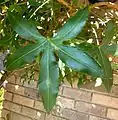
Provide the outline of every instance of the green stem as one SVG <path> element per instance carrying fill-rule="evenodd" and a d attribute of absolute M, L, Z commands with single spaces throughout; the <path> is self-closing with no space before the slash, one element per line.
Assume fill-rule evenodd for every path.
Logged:
<path fill-rule="evenodd" d="M 17 3 L 18 6 L 26 4 L 28 2 L 20 2 L 22 3 Z"/>
<path fill-rule="evenodd" d="M 53 26 L 53 17 L 54 13 L 53 9 L 54 11 L 53 6 L 53 2 L 55 1 L 52 0 L 51 3 L 52 8 L 51 9 L 51 16 L 50 27 L 51 33 L 49 34 L 52 34 Z"/>
<path fill-rule="evenodd" d="M 35 15 L 37 11 L 50 1 L 51 0 L 48 0 L 46 1 L 36 9 L 30 17 L 29 19 L 30 19 Z"/>

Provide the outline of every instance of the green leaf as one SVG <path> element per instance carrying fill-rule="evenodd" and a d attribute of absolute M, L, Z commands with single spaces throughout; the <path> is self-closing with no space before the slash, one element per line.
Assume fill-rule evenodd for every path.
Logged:
<path fill-rule="evenodd" d="M 37 0 L 28 0 L 30 5 L 33 6 L 37 6 L 37 7 L 41 5 L 43 3 L 39 3 L 40 1 L 41 0 L 35 1 Z"/>
<path fill-rule="evenodd" d="M 9 1 L 10 0 L 0 0 L 0 4 L 3 4 Z"/>
<path fill-rule="evenodd" d="M 7 60 L 7 64 L 6 67 L 7 65 L 7 70 L 12 70 L 23 67 L 23 65 L 27 63 L 31 63 L 43 48 L 46 43 L 46 41 L 45 41 L 41 43 L 37 43 L 35 44 L 29 45 L 23 48 L 21 48 L 17 50 L 16 51 L 15 53 L 10 55 Z"/>
<path fill-rule="evenodd" d="M 5 0 L 1 0 L 0 3 L 6 2 L 5 1 Z"/>
<path fill-rule="evenodd" d="M 14 30 L 23 38 L 27 40 L 33 40 L 42 41 L 42 39 L 45 39 L 38 31 L 33 23 L 29 22 L 28 20 L 24 19 L 20 16 L 15 13 L 9 12 L 8 13 L 8 18 Z"/>
<path fill-rule="evenodd" d="M 118 44 L 114 44 L 110 45 L 105 45 L 101 47 L 103 48 L 106 55 L 109 55 L 118 56 Z"/>
<path fill-rule="evenodd" d="M 105 45 L 110 43 L 113 38 L 114 34 L 115 34 L 115 30 L 116 28 L 114 23 L 110 21 L 111 22 L 108 22 L 105 32 L 105 37 L 103 39 L 103 44 Z"/>
<path fill-rule="evenodd" d="M 105 50 L 100 46 L 98 49 L 97 55 L 98 57 L 99 63 L 101 64 L 102 68 L 104 71 L 104 76 L 102 77 L 103 83 L 107 91 L 110 92 L 113 82 L 113 80 L 112 69 L 111 64 L 108 59 L 104 52 Z"/>
<path fill-rule="evenodd" d="M 44 106 L 48 113 L 49 111 L 50 113 L 51 108 L 52 109 L 56 102 L 56 98 L 58 94 L 59 86 L 59 79 L 58 81 L 59 76 L 59 72 L 58 65 L 54 56 L 53 52 L 49 46 L 45 49 L 45 50 L 41 60 L 40 69 L 40 75 L 39 79 L 40 77 L 39 84 L 39 91 L 41 92 L 43 100 Z"/>
<path fill-rule="evenodd" d="M 58 52 L 59 57 L 65 64 L 67 66 L 77 71 L 78 71 L 82 72 L 87 73 L 94 76 L 102 76 L 103 74 L 103 73 L 100 67 L 96 61 L 86 53 L 84 52 L 80 49 L 74 48 L 76 47 L 64 46 L 60 46 Z"/>
<path fill-rule="evenodd" d="M 9 42 L 12 40 L 12 36 L 8 35 L 4 37 L 0 40 L 0 46 L 8 46 Z"/>
<path fill-rule="evenodd" d="M 89 13 L 88 8 L 84 8 L 84 9 L 79 10 L 76 15 L 69 19 L 65 25 L 64 23 L 64 26 L 58 31 L 56 37 L 55 35 L 54 40 L 60 43 L 67 40 L 74 38 L 81 32 L 88 18 Z"/>
<path fill-rule="evenodd" d="M 86 52 L 93 57 L 96 55 L 97 45 L 85 42 L 75 45 L 81 49 L 81 50 Z"/>

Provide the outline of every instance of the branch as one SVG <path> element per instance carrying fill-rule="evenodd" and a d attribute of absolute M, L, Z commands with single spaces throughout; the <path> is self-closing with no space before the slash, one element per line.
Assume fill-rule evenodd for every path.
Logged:
<path fill-rule="evenodd" d="M 92 8 L 105 6 L 107 7 L 110 8 L 117 10 L 118 10 L 118 4 L 113 3 L 109 2 L 101 2 L 93 4 L 91 8 L 94 9 Z"/>
<path fill-rule="evenodd" d="M 71 10 L 72 8 L 68 3 L 63 0 L 57 0 L 58 2 L 64 5 Z"/>

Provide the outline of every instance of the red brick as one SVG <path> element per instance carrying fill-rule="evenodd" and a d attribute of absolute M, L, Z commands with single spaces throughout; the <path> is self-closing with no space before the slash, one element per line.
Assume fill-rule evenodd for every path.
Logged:
<path fill-rule="evenodd" d="M 31 107 L 33 107 L 34 103 L 34 99 L 33 101 L 32 99 L 21 96 L 17 95 L 14 95 L 13 100 L 13 102 L 26 106 Z"/>
<path fill-rule="evenodd" d="M 118 98 L 115 98 L 108 96 L 97 94 L 94 93 L 93 95 L 92 102 L 98 104 L 103 105 L 114 108 L 118 108 Z"/>
<path fill-rule="evenodd" d="M 40 120 L 38 119 L 43 120 L 44 120 L 45 116 L 46 115 L 42 112 L 37 111 L 33 109 L 27 107 L 23 107 L 22 111 L 22 115 L 23 113 L 24 115 L 34 119 Z"/>
<path fill-rule="evenodd" d="M 13 94 L 9 92 L 5 92 L 4 97 L 5 101 L 6 100 L 12 101 Z"/>
<path fill-rule="evenodd" d="M 79 101 L 78 100 L 75 104 L 75 108 L 77 111 L 86 112 L 90 112 L 90 110 L 92 106 L 91 104 L 85 102 Z"/>
<path fill-rule="evenodd" d="M 60 116 L 70 120 L 88 120 L 88 116 L 89 115 L 78 112 L 68 109 L 64 109 L 62 112 L 62 114 L 60 114 Z"/>
<path fill-rule="evenodd" d="M 11 112 L 5 109 L 3 109 L 1 115 L 1 117 L 6 118 L 8 116 L 9 116 L 10 113 Z"/>
<path fill-rule="evenodd" d="M 24 87 L 23 87 L 16 85 L 11 84 L 7 84 L 7 85 L 6 89 L 11 92 L 14 93 L 21 94 L 19 95 L 24 95 Z"/>
<path fill-rule="evenodd" d="M 57 105 L 61 107 L 59 108 L 63 107 L 61 108 L 67 108 L 74 109 L 74 100 L 65 98 L 63 97 L 58 96 L 57 101 Z"/>
<path fill-rule="evenodd" d="M 10 83 L 11 83 L 15 84 L 16 80 L 15 76 L 13 75 L 12 74 L 9 78 L 8 76 L 6 80 Z"/>
<path fill-rule="evenodd" d="M 118 120 L 118 110 L 110 109 L 108 109 L 107 117 L 114 120 Z"/>
<path fill-rule="evenodd" d="M 3 107 L 8 110 L 19 113 L 21 112 L 21 106 L 14 103 L 8 101 L 4 101 L 4 103 Z"/>
<path fill-rule="evenodd" d="M 54 116 L 50 114 L 46 116 L 46 120 L 66 120 L 66 119 L 59 117 Z"/>
<path fill-rule="evenodd" d="M 92 113 L 90 114 L 96 115 L 97 113 L 97 116 L 105 117 L 106 115 L 106 108 L 102 106 L 94 104 L 92 104 L 80 101 L 77 101 L 75 105 L 75 109 L 78 111 L 88 113 Z"/>
<path fill-rule="evenodd" d="M 74 109 L 74 100 L 65 98 L 59 96 L 57 99 L 56 105 L 53 110 L 52 112 L 54 115 L 58 115 L 62 114 L 62 111 L 66 108 L 70 109 Z"/>
<path fill-rule="evenodd" d="M 22 114 L 24 115 L 32 118 L 35 119 L 37 118 L 36 114 L 36 110 L 30 109 L 32 108 L 23 107 L 22 110 Z"/>
<path fill-rule="evenodd" d="M 39 101 L 35 101 L 34 108 L 38 110 L 40 110 L 46 112 L 44 108 L 44 107 L 43 103 Z"/>
<path fill-rule="evenodd" d="M 10 120 L 32 120 L 32 119 L 25 116 L 14 113 L 11 113 L 10 116 Z"/>
<path fill-rule="evenodd" d="M 107 108 L 96 104 L 92 104 L 91 106 L 90 113 L 94 115 L 96 115 L 102 117 L 106 117 Z"/>
<path fill-rule="evenodd" d="M 91 99 L 91 93 L 86 91 L 84 91 L 77 89 L 79 90 L 75 89 L 64 87 L 63 94 L 63 96 L 75 99 L 76 100 L 81 100 L 90 101 Z"/>
<path fill-rule="evenodd" d="M 103 118 L 92 116 L 90 115 L 89 120 L 108 120 Z"/>
<path fill-rule="evenodd" d="M 38 90 L 31 88 L 25 88 L 24 95 L 35 100 L 38 100 L 39 99 L 38 94 Z"/>

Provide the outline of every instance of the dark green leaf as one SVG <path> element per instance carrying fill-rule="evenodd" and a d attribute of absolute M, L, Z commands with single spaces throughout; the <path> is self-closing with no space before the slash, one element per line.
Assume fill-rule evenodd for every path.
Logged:
<path fill-rule="evenodd" d="M 31 6 L 39 6 L 43 3 L 38 3 L 41 1 L 39 0 L 39 2 L 35 1 L 37 0 L 28 0 Z"/>
<path fill-rule="evenodd" d="M 45 41 L 41 43 L 38 43 L 26 46 L 26 47 L 18 49 L 14 54 L 12 54 L 8 57 L 7 64 L 7 70 L 12 70 L 23 67 L 23 65 L 27 63 L 31 63 L 43 48 L 46 43 L 46 41 Z"/>
<path fill-rule="evenodd" d="M 60 46 L 58 51 L 59 57 L 67 66 L 77 71 L 84 72 L 94 76 L 102 76 L 103 74 L 103 73 L 100 67 L 94 59 L 90 57 L 87 53 L 84 52 L 80 49 L 74 48 L 76 47 L 64 46 Z"/>
<path fill-rule="evenodd" d="M 0 0 L 0 4 L 3 4 L 9 1 L 10 0 Z"/>
<path fill-rule="evenodd" d="M 107 58 L 107 57 L 104 52 L 104 49 L 101 47 L 98 48 L 98 54 L 97 52 L 99 63 L 101 64 L 102 68 L 104 71 L 104 76 L 102 77 L 103 83 L 104 84 L 106 89 L 107 89 L 108 93 L 110 91 L 113 83 L 113 78 L 111 64 Z"/>
<path fill-rule="evenodd" d="M 84 26 L 88 18 L 88 12 L 89 14 L 88 8 L 84 8 L 86 9 L 79 10 L 76 15 L 69 19 L 65 25 L 64 23 L 64 26 L 58 31 L 56 36 L 54 37 L 55 41 L 58 41 L 60 43 L 67 40 L 74 38 L 82 31 L 82 29 Z"/>
<path fill-rule="evenodd" d="M 103 44 L 105 45 L 110 43 L 113 38 L 115 31 L 115 27 L 114 23 L 110 21 L 109 23 L 108 21 L 107 27 L 105 31 L 105 37 L 103 39 Z"/>
<path fill-rule="evenodd" d="M 8 18 L 14 30 L 23 38 L 27 40 L 35 40 L 42 41 L 42 39 L 45 39 L 38 31 L 33 23 L 29 22 L 28 20 L 24 19 L 20 16 L 15 13 L 9 12 L 8 13 Z"/>
<path fill-rule="evenodd" d="M 113 44 L 111 45 L 106 45 L 102 46 L 106 55 L 109 55 L 118 56 L 118 44 Z"/>
<path fill-rule="evenodd" d="M 97 45 L 92 44 L 85 42 L 75 45 L 78 46 L 81 50 L 86 52 L 92 56 L 93 57 L 96 55 Z"/>
<path fill-rule="evenodd" d="M 6 2 L 5 1 L 5 0 L 1 0 L 0 3 Z"/>
<path fill-rule="evenodd" d="M 39 89 L 40 93 L 41 92 L 43 100 L 44 106 L 48 113 L 49 111 L 50 113 L 51 108 L 52 109 L 56 102 L 56 98 L 58 94 L 59 86 L 59 82 L 58 77 L 59 79 L 59 73 L 58 64 L 57 64 L 53 53 L 51 49 L 50 47 L 49 49 L 49 45 L 45 50 L 41 60 L 40 71 Z"/>
<path fill-rule="evenodd" d="M 12 40 L 12 36 L 8 35 L 9 36 L 2 37 L 4 38 L 0 40 L 0 46 L 8 46 L 9 42 Z"/>

